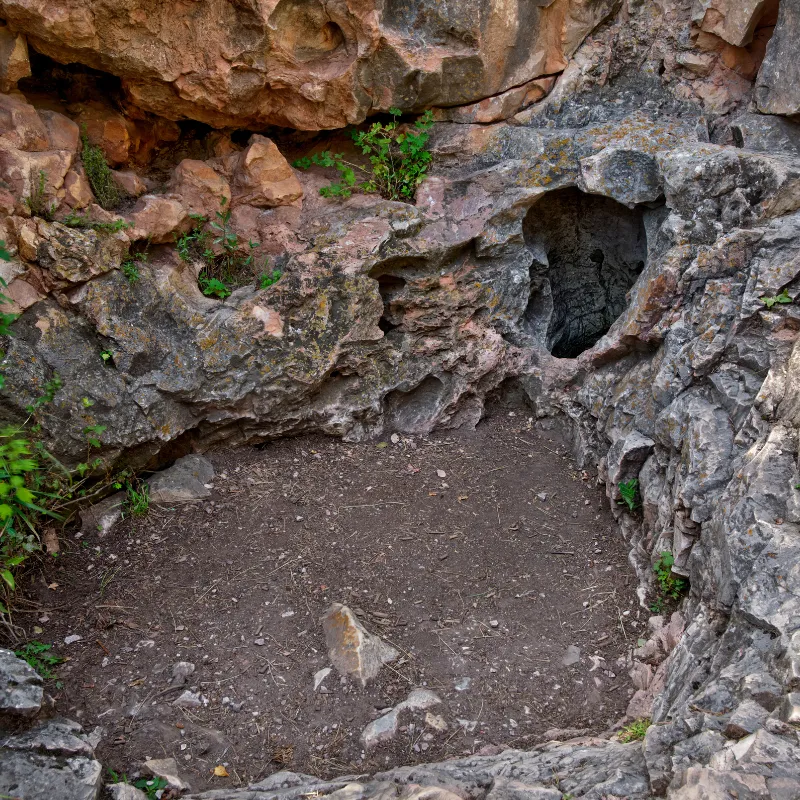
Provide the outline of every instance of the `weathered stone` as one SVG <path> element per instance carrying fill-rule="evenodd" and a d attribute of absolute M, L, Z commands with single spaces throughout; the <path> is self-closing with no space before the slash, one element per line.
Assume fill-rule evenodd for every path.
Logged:
<path fill-rule="evenodd" d="M 709 800 L 717 798 L 735 797 L 739 800 L 766 800 L 770 797 L 765 779 L 758 775 L 749 775 L 742 772 L 721 772 L 704 768 L 692 767 L 685 772 L 684 785 L 679 789 L 670 793 L 671 800 Z"/>
<path fill-rule="evenodd" d="M 177 763 L 174 758 L 166 758 L 164 759 L 152 759 L 144 762 L 143 766 L 146 771 L 157 777 L 163 778 L 166 782 L 168 788 L 174 789 L 180 791 L 185 791 L 190 789 L 190 785 L 179 777 Z"/>
<path fill-rule="evenodd" d="M 780 2 L 776 29 L 767 47 L 767 52 L 756 81 L 755 96 L 759 111 L 766 114 L 797 115 L 800 111 L 800 63 L 797 58 L 796 44 L 800 36 L 800 6 L 796 0 Z"/>
<path fill-rule="evenodd" d="M 383 665 L 396 659 L 399 655 L 397 651 L 385 643 L 378 637 L 368 632 L 348 607 L 334 602 L 322 617 L 322 623 L 326 638 L 331 663 L 342 675 L 350 676 L 360 681 L 364 687 L 370 679 L 375 678 Z"/>
<path fill-rule="evenodd" d="M 367 750 L 371 749 L 382 743 L 393 739 L 397 734 L 401 718 L 406 713 L 426 710 L 441 703 L 440 698 L 433 692 L 423 689 L 416 689 L 409 694 L 407 699 L 396 706 L 390 711 L 367 725 L 361 735 L 361 742 Z"/>
<path fill-rule="evenodd" d="M 12 31 L 6 26 L 1 26 L 0 31 L 0 91 L 9 92 L 15 89 L 18 81 L 31 75 L 31 70 L 27 43 L 24 35 Z"/>
<path fill-rule="evenodd" d="M 48 131 L 33 106 L 27 103 L 21 95 L 0 94 L 0 134 L 5 142 L 15 148 L 25 151 L 43 151 L 50 148 Z"/>
<path fill-rule="evenodd" d="M 77 152 L 80 144 L 80 128 L 75 122 L 60 113 L 45 109 L 38 109 L 37 113 L 46 130 L 48 141 L 48 149 Z"/>
<path fill-rule="evenodd" d="M 36 260 L 41 267 L 48 270 L 54 277 L 73 283 L 79 283 L 119 268 L 123 256 L 127 249 L 127 241 L 123 234 L 104 234 L 93 231 L 70 228 L 57 222 L 49 223 L 40 219 L 37 224 L 37 231 L 40 241 L 37 249 Z"/>
<path fill-rule="evenodd" d="M 174 242 L 179 234 L 187 229 L 190 221 L 187 210 L 182 204 L 178 198 L 169 196 L 143 195 L 131 211 L 130 218 L 133 228 L 127 233 L 132 240 L 146 240 L 155 244 L 159 243 Z"/>
<path fill-rule="evenodd" d="M 95 199 L 90 185 L 87 179 L 83 174 L 72 169 L 67 172 L 65 177 L 63 186 L 65 194 L 64 200 L 69 207 L 73 209 L 84 209 L 91 205 Z"/>
<path fill-rule="evenodd" d="M 93 101 L 84 105 L 77 115 L 77 123 L 85 134 L 90 143 L 99 147 L 110 165 L 114 166 L 124 164 L 129 160 L 131 145 L 131 136 L 127 120 L 124 116 L 107 105 L 98 101 Z"/>
<path fill-rule="evenodd" d="M 103 538 L 122 517 L 125 500 L 125 493 L 118 492 L 80 511 L 81 524 L 81 535 L 95 534 Z"/>
<path fill-rule="evenodd" d="M 9 0 L 2 5 L 5 18 L 25 33 L 36 50 L 62 63 L 79 62 L 120 76 L 128 96 L 141 108 L 170 119 L 191 118 L 219 127 L 261 129 L 271 124 L 312 130 L 339 127 L 362 120 L 371 110 L 386 110 L 395 105 L 406 111 L 432 105 L 451 106 L 474 102 L 562 70 L 580 43 L 616 6 L 611 0 L 561 0 L 557 3 L 514 4 L 501 8 L 485 0 L 447 9 L 428 1 L 412 6 L 378 4 L 369 0 L 354 7 L 340 0 L 323 4 L 309 0 L 289 0 L 246 9 L 217 2 L 199 7 L 179 25 L 175 24 L 174 8 L 153 8 L 145 27 L 121 0 L 99 6 L 87 0 L 78 0 L 66 15 L 59 6 L 28 0 Z"/>
<path fill-rule="evenodd" d="M 138 197 L 144 194 L 147 190 L 147 186 L 135 172 L 128 170 L 117 170 L 112 172 L 114 180 L 124 193 L 131 197 Z"/>
<path fill-rule="evenodd" d="M 232 161 L 232 205 L 248 205 L 260 208 L 269 208 L 291 204 L 301 199 L 303 195 L 303 189 L 293 170 L 272 141 L 262 136 L 253 135 L 247 148 Z"/>
<path fill-rule="evenodd" d="M 724 733 L 728 738 L 739 739 L 750 734 L 763 727 L 769 714 L 767 710 L 754 701 L 746 701 L 735 710 L 728 721 L 724 729 Z"/>
<path fill-rule="evenodd" d="M 124 783 L 118 783 L 114 784 L 106 784 L 105 789 L 109 796 L 114 800 L 147 800 L 147 795 L 143 792 L 132 785 Z"/>
<path fill-rule="evenodd" d="M 191 454 L 178 459 L 173 466 L 148 478 L 149 495 L 152 502 L 164 504 L 192 502 L 209 496 L 210 492 L 208 485 L 213 481 L 215 474 L 214 468 L 210 461 L 202 456 Z"/>
<path fill-rule="evenodd" d="M 33 717 L 40 709 L 43 697 L 43 682 L 37 672 L 24 661 L 16 656 L 12 651 L 0 648 L 0 715 L 5 714 L 23 717 Z"/>
<path fill-rule="evenodd" d="M 223 204 L 229 204 L 231 200 L 231 190 L 228 181 L 204 162 L 185 158 L 176 168 L 173 174 L 170 185 L 170 191 L 181 198 L 182 204 L 192 213 L 214 218 L 215 212 L 219 211 Z"/>

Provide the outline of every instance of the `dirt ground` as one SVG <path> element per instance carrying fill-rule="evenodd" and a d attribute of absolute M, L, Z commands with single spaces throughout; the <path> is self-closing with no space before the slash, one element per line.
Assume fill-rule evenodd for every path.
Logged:
<path fill-rule="evenodd" d="M 316 435 L 209 455 L 217 471 L 211 499 L 191 506 L 152 509 L 146 518 L 124 520 L 107 537 L 63 541 L 61 555 L 36 579 L 30 597 L 41 609 L 21 620 L 35 639 L 54 644 L 54 652 L 68 659 L 49 686 L 57 712 L 104 730 L 97 757 L 116 771 L 134 775 L 145 758 L 174 757 L 194 789 L 248 784 L 282 768 L 328 777 L 477 752 L 533 745 L 551 728 L 606 730 L 622 716 L 632 690 L 621 660 L 645 627 L 625 549 L 594 477 L 577 471 L 556 431 L 540 430 L 522 409 L 499 408 L 472 433 L 447 433 L 355 445 Z M 320 617 L 332 601 L 350 605 L 364 624 L 402 653 L 366 690 L 332 672 L 315 692 L 314 675 L 329 664 Z M 431 711 L 441 729 L 409 716 L 392 742 L 366 752 L 359 740 L 362 729 L 382 711 L 405 699 L 415 686 L 433 690 L 443 702 Z M 180 661 L 196 665 L 184 686 L 172 686 L 173 666 Z M 172 704 L 185 689 L 203 695 L 200 708 L 179 708 Z M 222 764 L 230 777 L 211 775 Z"/>

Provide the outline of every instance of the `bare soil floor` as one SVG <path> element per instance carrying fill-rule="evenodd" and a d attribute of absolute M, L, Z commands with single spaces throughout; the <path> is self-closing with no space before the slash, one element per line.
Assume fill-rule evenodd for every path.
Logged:
<path fill-rule="evenodd" d="M 645 627 L 625 549 L 595 478 L 576 469 L 557 433 L 537 428 L 524 410 L 498 409 L 472 433 L 451 432 L 357 445 L 316 435 L 210 454 L 218 473 L 210 500 L 191 506 L 152 509 L 145 518 L 125 520 L 106 537 L 62 541 L 62 553 L 36 578 L 30 596 L 42 609 L 22 620 L 32 637 L 55 645 L 54 651 L 69 659 L 49 687 L 57 712 L 105 731 L 97 755 L 116 771 L 134 775 L 144 758 L 174 757 L 195 789 L 247 784 L 282 768 L 329 777 L 501 748 L 531 746 L 551 728 L 606 730 L 622 716 L 632 690 L 621 661 Z M 329 665 L 320 616 L 332 601 L 350 605 L 365 624 L 403 654 L 365 689 L 332 672 L 315 692 L 314 674 Z M 359 740 L 363 728 L 383 710 L 405 699 L 414 687 L 426 687 L 440 696 L 438 731 L 419 717 L 405 719 L 396 740 L 366 753 Z M 173 664 L 190 661 L 196 667 L 184 686 L 172 686 Z M 200 708 L 178 708 L 172 704 L 186 688 L 205 697 Z M 222 764 L 231 777 L 211 775 Z"/>

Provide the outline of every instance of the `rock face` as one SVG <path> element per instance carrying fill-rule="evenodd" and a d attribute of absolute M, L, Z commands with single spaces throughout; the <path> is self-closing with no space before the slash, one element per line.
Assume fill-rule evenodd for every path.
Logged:
<path fill-rule="evenodd" d="M 35 49 L 62 63 L 78 62 L 120 76 L 126 94 L 138 107 L 170 119 L 190 118 L 218 126 L 259 128 L 276 125 L 312 130 L 338 127 L 363 119 L 369 112 L 397 106 L 407 110 L 434 105 L 462 105 L 562 70 L 578 45 L 616 5 L 612 0 L 569 0 L 493 2 L 482 0 L 446 5 L 431 0 L 410 4 L 399 0 L 346 2 L 342 0 L 269 0 L 264 3 L 230 3 L 225 0 L 175 6 L 116 0 L 42 3 L 37 0 L 3 0 L 0 13 L 14 29 L 24 31 Z"/>

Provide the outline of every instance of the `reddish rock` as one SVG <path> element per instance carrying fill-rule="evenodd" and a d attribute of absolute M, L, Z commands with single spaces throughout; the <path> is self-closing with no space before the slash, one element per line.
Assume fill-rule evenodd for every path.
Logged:
<path fill-rule="evenodd" d="M 202 161 L 189 159 L 185 159 L 175 168 L 170 185 L 170 191 L 182 198 L 183 205 L 192 213 L 199 214 L 211 218 L 220 209 L 223 197 L 226 204 L 231 202 L 231 189 L 227 180 L 216 172 L 211 166 Z"/>
<path fill-rule="evenodd" d="M 57 150 L 65 150 L 77 152 L 80 146 L 80 130 L 77 124 L 62 114 L 47 110 L 38 110 L 38 115 L 46 129 L 48 141 L 48 149 Z"/>
<path fill-rule="evenodd" d="M 147 191 L 147 187 L 143 180 L 133 171 L 112 171 L 113 177 L 118 186 L 128 195 L 134 197 L 138 197 L 142 195 Z"/>
<path fill-rule="evenodd" d="M 7 92 L 16 88 L 17 82 L 21 79 L 31 75 L 31 71 L 27 43 L 24 35 L 11 31 L 6 25 L 0 28 L 0 91 Z"/>
<path fill-rule="evenodd" d="M 87 179 L 82 173 L 75 170 L 69 170 L 66 175 L 64 181 L 64 200 L 69 207 L 73 209 L 79 209 L 87 207 L 94 202 L 94 197 L 90 186 Z"/>
<path fill-rule="evenodd" d="M 33 106 L 27 103 L 21 95 L 7 95 L 0 95 L 0 135 L 12 146 L 25 151 L 41 151 L 46 150 L 50 147 L 48 135 L 46 128 Z"/>
<path fill-rule="evenodd" d="M 19 208 L 24 208 L 24 200 L 33 196 L 38 191 L 40 176 L 44 174 L 44 198 L 47 202 L 56 200 L 63 186 L 66 174 L 72 166 L 73 154 L 67 151 L 27 152 L 4 145 L 0 138 L 0 177 L 12 192 Z"/>
<path fill-rule="evenodd" d="M 294 171 L 272 141 L 263 136 L 255 135 L 250 139 L 249 146 L 236 158 L 232 182 L 232 205 L 249 205 L 261 208 L 267 208 L 292 204 L 303 197 L 303 189 Z"/>
<path fill-rule="evenodd" d="M 128 162 L 131 143 L 131 137 L 126 118 L 118 112 L 99 102 L 93 102 L 82 106 L 77 118 L 78 124 L 92 144 L 99 146 L 103 152 L 110 165 L 120 165 Z"/>
<path fill-rule="evenodd" d="M 188 228 L 189 217 L 187 211 L 177 198 L 170 196 L 145 195 L 139 199 L 130 216 L 134 228 L 127 233 L 131 240 L 147 240 L 155 244 L 173 242 L 178 234 Z"/>
<path fill-rule="evenodd" d="M 120 76 L 129 99 L 142 109 L 170 119 L 192 118 L 217 127 L 260 128 L 277 125 L 307 130 L 330 129 L 361 121 L 373 110 L 465 105 L 562 70 L 583 39 L 619 4 L 611 0 L 514 0 L 500 4 L 491 0 L 445 4 L 433 0 L 386 4 L 371 0 L 273 0 L 267 3 L 194 2 L 178 11 L 172 3 L 146 4 L 138 0 L 50 0 L 5 0 L 3 16 L 26 35 L 35 49 L 62 63 L 78 62 Z"/>

